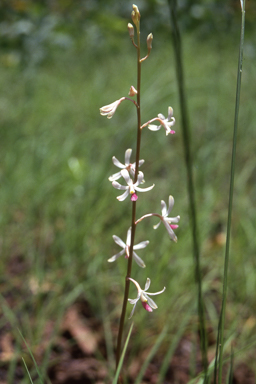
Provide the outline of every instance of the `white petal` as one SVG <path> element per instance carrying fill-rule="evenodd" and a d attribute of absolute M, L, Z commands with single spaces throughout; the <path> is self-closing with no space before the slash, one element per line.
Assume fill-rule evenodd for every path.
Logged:
<path fill-rule="evenodd" d="M 130 160 L 132 152 L 132 149 L 127 149 L 125 153 L 125 164 L 126 166 L 130 164 Z"/>
<path fill-rule="evenodd" d="M 127 278 L 134 283 L 137 289 L 138 293 L 137 299 L 138 298 L 139 298 L 141 294 L 142 291 L 140 285 L 139 286 L 138 282 L 131 278 Z"/>
<path fill-rule="evenodd" d="M 112 175 L 107 179 L 112 182 L 113 181 L 114 181 L 118 180 L 121 176 L 121 172 L 120 171 Z"/>
<path fill-rule="evenodd" d="M 136 304 L 139 299 L 139 298 L 134 299 L 130 299 L 128 298 L 129 303 L 134 304 L 132 305 Z"/>
<path fill-rule="evenodd" d="M 140 192 L 145 192 L 149 191 L 154 188 L 155 185 L 153 184 L 152 186 L 145 188 L 135 187 L 135 191 L 136 190 Z"/>
<path fill-rule="evenodd" d="M 180 218 L 180 216 L 176 216 L 178 217 L 172 217 L 168 218 L 170 217 L 165 218 L 165 222 L 166 221 L 171 224 L 172 223 L 176 224 L 177 223 L 179 222 Z"/>
<path fill-rule="evenodd" d="M 166 131 L 166 135 L 168 135 L 169 134 L 171 130 L 169 126 L 169 123 L 165 122 L 167 121 L 162 121 L 162 124 Z"/>
<path fill-rule="evenodd" d="M 145 286 L 144 291 L 147 291 L 150 286 L 151 282 L 150 278 L 147 278 Z"/>
<path fill-rule="evenodd" d="M 131 313 L 129 317 L 130 320 L 132 316 L 133 316 L 137 302 L 134 304 L 134 306 Z"/>
<path fill-rule="evenodd" d="M 174 125 L 175 125 L 175 121 L 176 121 L 174 117 L 173 116 L 169 122 L 168 121 L 168 126 L 171 127 Z"/>
<path fill-rule="evenodd" d="M 116 244 L 117 244 L 121 247 L 125 249 L 126 245 L 118 236 L 114 235 L 112 236 Z"/>
<path fill-rule="evenodd" d="M 129 189 L 127 189 L 123 194 L 117 197 L 118 200 L 120 201 L 124 201 L 127 197 L 129 194 Z"/>
<path fill-rule="evenodd" d="M 164 120 L 165 120 L 165 116 L 163 114 L 159 113 L 158 116 L 159 119 Z"/>
<path fill-rule="evenodd" d="M 108 262 L 114 262 L 116 260 L 125 253 L 125 250 L 120 251 L 118 254 L 117 254 L 113 256 L 109 259 L 108 258 Z"/>
<path fill-rule="evenodd" d="M 174 200 L 173 196 L 170 195 L 169 198 L 169 205 L 167 213 L 167 217 L 168 216 L 172 209 L 174 205 Z"/>
<path fill-rule="evenodd" d="M 167 223 L 164 219 L 163 221 L 163 225 L 164 224 L 167 230 L 169 235 L 173 241 L 177 242 L 177 238 L 174 232 L 168 223 L 168 221 Z"/>
<path fill-rule="evenodd" d="M 167 212 L 167 207 L 166 203 L 162 200 L 161 201 L 161 206 L 162 216 L 167 216 L 168 215 Z"/>
<path fill-rule="evenodd" d="M 135 261 L 140 267 L 145 268 L 146 266 L 142 259 L 134 252 L 133 253 L 133 257 Z"/>
<path fill-rule="evenodd" d="M 161 219 L 158 224 L 154 225 L 153 228 L 156 229 L 160 226 L 161 222 Z"/>
<path fill-rule="evenodd" d="M 149 243 L 149 241 L 143 241 L 141 242 L 136 245 L 135 244 L 133 248 L 134 250 L 141 249 L 142 249 L 146 247 Z"/>
<path fill-rule="evenodd" d="M 152 131 L 156 131 L 160 130 L 161 126 L 162 125 L 156 126 L 158 125 L 149 124 L 148 127 L 148 129 Z"/>
<path fill-rule="evenodd" d="M 130 177 L 129 172 L 125 169 L 124 168 L 121 172 L 122 177 L 124 178 L 126 182 L 130 189 L 130 193 L 134 193 L 134 185 L 132 179 Z"/>
<path fill-rule="evenodd" d="M 152 309 L 156 309 L 158 308 L 155 302 L 149 297 L 148 296 L 145 292 L 144 294 L 147 300 L 149 305 Z"/>
<path fill-rule="evenodd" d="M 134 185 L 136 186 L 142 183 L 142 182 L 144 178 L 144 176 L 143 172 L 139 171 L 137 181 Z"/>
<path fill-rule="evenodd" d="M 112 158 L 113 164 L 119 168 L 123 169 L 124 167 L 125 169 L 125 165 L 120 162 L 114 155 Z"/>
<path fill-rule="evenodd" d="M 129 188 L 126 186 L 124 186 L 119 183 L 115 181 L 113 181 L 112 184 L 113 187 L 119 190 L 125 190 Z"/>
<path fill-rule="evenodd" d="M 131 227 L 130 227 L 127 232 L 126 245 L 130 246 L 131 242 Z"/>
<path fill-rule="evenodd" d="M 168 109 L 168 120 L 170 120 L 172 118 L 173 114 L 173 108 L 169 106 Z"/>
<path fill-rule="evenodd" d="M 130 180 L 129 172 L 128 172 L 126 168 L 121 171 L 122 177 L 126 180 Z"/>
<path fill-rule="evenodd" d="M 151 293 L 147 292 L 148 293 L 144 295 L 150 295 L 150 296 L 154 295 L 158 295 L 164 292 L 166 288 L 165 286 L 161 291 L 155 293 Z"/>

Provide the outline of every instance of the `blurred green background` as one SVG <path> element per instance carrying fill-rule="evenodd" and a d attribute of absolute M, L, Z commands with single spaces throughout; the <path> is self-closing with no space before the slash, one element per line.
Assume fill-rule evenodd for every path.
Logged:
<path fill-rule="evenodd" d="M 125 240 L 131 218 L 130 201 L 117 202 L 117 192 L 107 178 L 116 171 L 111 159 L 114 154 L 123 163 L 126 148 L 136 149 L 136 114 L 132 103 L 122 103 L 111 121 L 99 115 L 99 108 L 127 95 L 131 85 L 136 86 L 136 53 L 127 33 L 127 24 L 130 20 L 132 1 L 72 0 L 38 1 L 14 0 L 0 2 L 0 177 L 1 321 L 1 333 L 11 332 L 17 352 L 24 348 L 16 330 L 18 326 L 33 351 L 42 343 L 45 328 L 50 321 L 55 323 L 53 336 L 57 335 L 65 311 L 75 302 L 83 300 L 90 306 L 92 315 L 102 324 L 107 353 L 98 352 L 97 358 L 107 363 L 110 368 L 114 365 L 113 350 L 121 308 L 126 262 L 122 257 L 112 265 L 106 260 L 120 250 L 112 238 L 113 233 Z M 149 239 L 150 245 L 139 253 L 147 266 L 144 271 L 133 265 L 133 276 L 143 286 L 147 277 L 152 278 L 151 293 L 166 287 L 166 293 L 156 298 L 159 309 L 149 316 L 139 305 L 134 316 L 136 337 L 132 338 L 129 359 L 154 343 L 164 324 L 168 324 L 168 331 L 159 353 L 163 356 L 186 314 L 188 318 L 183 334 L 197 328 L 195 322 L 197 294 L 195 286 L 184 157 L 168 4 L 163 0 L 137 1 L 141 14 L 142 48 L 146 54 L 146 35 L 153 32 L 153 51 L 142 67 L 142 121 L 146 122 L 160 113 L 167 115 L 167 106 L 172 105 L 176 122 L 176 135 L 166 137 L 163 129 L 158 132 L 143 130 L 141 156 L 146 161 L 142 167 L 146 181 L 146 185 L 157 184 L 151 192 L 138 195 L 138 217 L 149 212 L 160 212 L 160 199 L 167 200 L 170 193 L 175 197 L 175 204 L 172 215 L 181 215 L 180 226 L 176 231 L 178 244 L 171 243 L 163 227 L 153 231 L 154 220 L 143 221 L 136 231 L 136 243 Z M 179 21 L 182 31 L 185 73 L 191 128 L 191 145 L 193 154 L 204 294 L 207 313 L 207 328 L 211 334 L 210 347 L 214 351 L 221 296 L 225 229 L 226 224 L 240 26 L 240 1 L 185 1 L 179 2 Z M 255 340 L 256 318 L 256 265 L 255 252 L 256 208 L 255 113 L 256 81 L 256 12 L 255 3 L 248 1 L 237 154 L 226 334 L 234 338 L 237 351 Z M 8 372 L 10 383 L 15 376 L 20 357 L 1 363 L 1 369 Z M 239 353 L 236 361 L 243 360 L 254 370 L 253 345 Z M 50 351 L 43 353 L 46 368 L 50 360 Z M 130 298 L 136 297 L 136 290 L 131 286 Z"/>

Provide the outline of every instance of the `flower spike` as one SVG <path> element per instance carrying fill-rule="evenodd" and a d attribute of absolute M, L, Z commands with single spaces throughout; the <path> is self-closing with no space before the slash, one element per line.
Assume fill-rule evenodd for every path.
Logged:
<path fill-rule="evenodd" d="M 164 292 L 166 288 L 164 286 L 163 290 L 159 291 L 160 292 L 152 293 L 146 292 L 150 286 L 151 282 L 152 281 L 148 278 L 147 278 L 144 290 L 143 291 L 138 283 L 138 282 L 131 278 L 128 279 L 134 283 L 136 287 L 138 292 L 137 297 L 136 299 L 128 299 L 129 303 L 133 304 L 133 308 L 129 318 L 130 319 L 133 315 L 136 305 L 140 298 L 143 308 L 149 312 L 152 312 L 153 310 L 158 308 L 156 304 L 149 296 L 156 295 L 160 294 Z"/>
<path fill-rule="evenodd" d="M 125 254 L 125 258 L 128 258 L 130 255 L 131 234 L 131 227 L 130 227 L 127 233 L 126 244 L 117 236 L 113 235 L 113 238 L 116 244 L 123 248 L 119 253 L 113 256 L 109 259 L 108 258 L 108 262 L 114 262 L 118 258 L 124 254 Z M 143 241 L 138 244 L 133 246 L 133 257 L 135 261 L 140 267 L 145 268 L 145 264 L 141 258 L 134 252 L 134 250 L 141 249 L 145 248 L 149 243 L 149 241 Z"/>

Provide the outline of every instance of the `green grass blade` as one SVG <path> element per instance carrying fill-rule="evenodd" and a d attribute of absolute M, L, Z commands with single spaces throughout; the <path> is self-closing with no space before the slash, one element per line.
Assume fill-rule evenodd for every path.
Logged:
<path fill-rule="evenodd" d="M 230 364 L 230 369 L 227 381 L 227 384 L 232 384 L 234 380 L 233 381 L 234 369 L 233 365 L 234 363 L 234 354 L 232 346 L 231 345 L 231 349 Z"/>
<path fill-rule="evenodd" d="M 26 346 L 28 350 L 33 362 L 41 384 L 44 384 L 44 382 L 40 372 L 38 368 L 38 366 L 35 360 L 32 352 L 30 348 L 22 334 L 20 330 L 18 328 L 18 331 Z"/>
<path fill-rule="evenodd" d="M 176 10 L 177 6 L 177 0 L 168 0 L 170 11 L 172 30 L 172 35 L 174 50 L 179 97 L 182 122 L 181 121 L 183 139 L 183 143 L 185 155 L 185 160 L 187 172 L 187 185 L 189 201 L 190 219 L 190 223 L 192 230 L 193 254 L 195 265 L 195 279 L 198 289 L 198 313 L 199 321 L 200 341 L 202 360 L 205 373 L 207 377 L 208 360 L 207 355 L 207 343 L 205 321 L 205 314 L 202 291 L 202 282 L 200 262 L 200 255 L 197 225 L 197 216 L 195 200 L 195 194 L 192 167 L 192 161 L 190 132 L 187 108 L 187 100 L 185 90 L 184 72 L 183 68 L 182 47 L 181 37 L 179 27 L 177 21 L 177 14 Z"/>
<path fill-rule="evenodd" d="M 23 362 L 25 366 L 25 368 L 26 370 L 31 383 L 33 384 L 33 380 L 32 379 L 29 371 L 25 361 L 23 357 L 22 358 Z"/>
<path fill-rule="evenodd" d="M 194 378 L 187 383 L 190 384 L 199 384 L 210 383 L 211 378 L 214 372 L 216 355 L 215 357 L 210 363 L 208 367 L 208 372 L 206 377 L 204 373 L 205 372 L 200 373 L 196 378 Z M 224 347 L 224 351 L 225 351 L 230 348 L 230 344 L 234 341 L 235 337 L 234 333 L 233 335 L 231 335 L 225 343 Z M 228 357 L 222 362 L 226 363 L 231 359 Z M 244 349 L 241 349 L 236 352 L 237 354 Z"/>
<path fill-rule="evenodd" d="M 220 342 L 219 353 L 219 362 L 218 379 L 218 383 L 221 384 L 222 379 L 223 351 L 224 328 L 225 318 L 226 300 L 227 296 L 228 276 L 229 255 L 230 239 L 231 227 L 232 209 L 233 197 L 234 185 L 235 165 L 236 147 L 237 141 L 238 119 L 240 98 L 241 82 L 242 71 L 243 55 L 244 38 L 245 20 L 245 0 L 240 0 L 241 4 L 241 32 L 240 36 L 239 57 L 238 63 L 237 82 L 235 112 L 234 124 L 233 141 L 232 155 L 231 162 L 230 181 L 229 200 L 228 212 L 227 227 L 227 232 L 226 245 L 224 267 L 223 290 L 222 305 L 220 319 L 220 323 L 219 332 L 220 334 L 218 338 Z"/>
<path fill-rule="evenodd" d="M 113 384 L 117 384 L 118 382 L 119 375 L 122 367 L 124 358 L 131 334 L 133 328 L 133 324 L 135 323 L 132 323 L 129 330 L 128 335 L 126 339 L 122 353 L 120 359 L 116 372 L 114 379 L 112 383 Z"/>

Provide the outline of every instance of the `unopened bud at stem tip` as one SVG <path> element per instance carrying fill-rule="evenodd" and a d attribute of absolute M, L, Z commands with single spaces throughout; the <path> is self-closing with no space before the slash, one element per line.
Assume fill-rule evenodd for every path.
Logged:
<path fill-rule="evenodd" d="M 137 93 L 137 91 L 134 86 L 131 86 L 129 92 L 128 96 L 129 95 L 131 97 L 135 96 Z"/>
<path fill-rule="evenodd" d="M 151 32 L 147 37 L 147 47 L 149 51 L 152 49 L 153 34 Z"/>
<path fill-rule="evenodd" d="M 133 4 L 133 10 L 131 14 L 132 19 L 137 28 L 138 28 L 140 19 L 140 14 L 139 10 L 137 6 Z"/>

